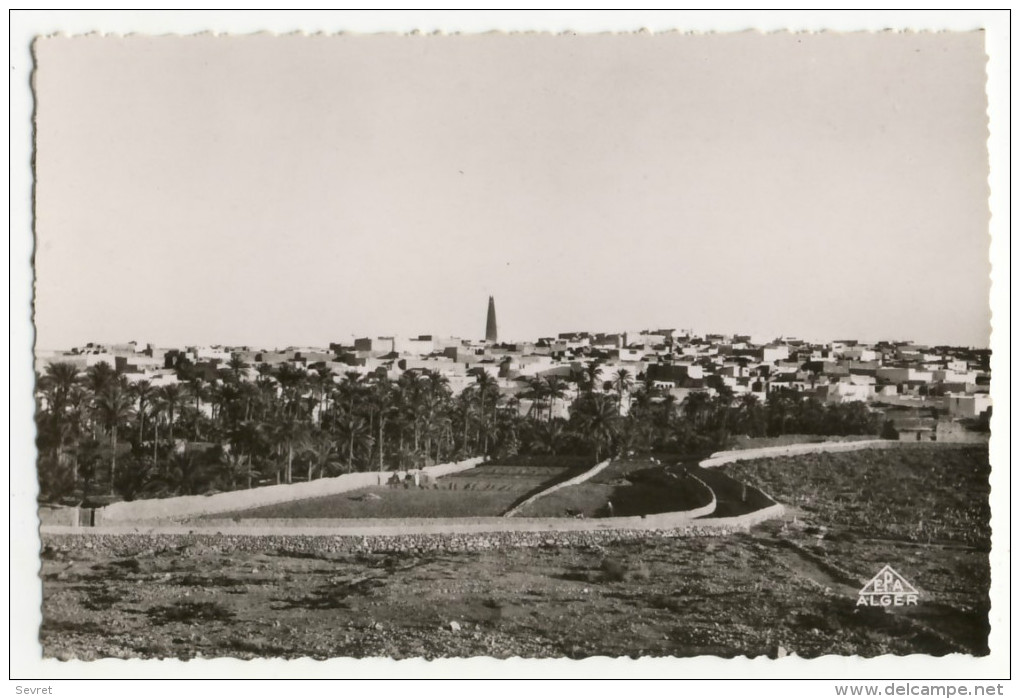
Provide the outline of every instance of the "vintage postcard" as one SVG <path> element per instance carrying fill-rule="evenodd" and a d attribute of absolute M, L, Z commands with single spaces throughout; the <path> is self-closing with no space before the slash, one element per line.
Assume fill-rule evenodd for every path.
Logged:
<path fill-rule="evenodd" d="M 31 454 L 25 468 L 34 520 L 20 523 L 39 550 L 28 568 L 40 606 L 33 650 L 40 676 L 146 675 L 147 662 L 102 666 L 102 659 L 179 660 L 217 676 L 219 660 L 358 661 L 484 659 L 483 675 L 511 657 L 610 667 L 615 659 L 656 659 L 651 673 L 700 677 L 815 676 L 817 666 L 854 658 L 859 676 L 900 663 L 935 677 L 945 661 L 977 678 L 1006 673 L 1008 580 L 996 577 L 1008 546 L 1008 510 L 992 512 L 993 473 L 1005 468 L 997 387 L 1001 344 L 992 349 L 989 61 L 986 32 L 979 26 L 941 31 L 310 33 L 47 33 L 31 41 L 34 206 L 28 235 L 34 234 Z"/>

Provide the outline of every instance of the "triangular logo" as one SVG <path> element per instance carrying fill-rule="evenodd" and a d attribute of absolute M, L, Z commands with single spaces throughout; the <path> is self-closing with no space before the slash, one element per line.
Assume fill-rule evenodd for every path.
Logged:
<path fill-rule="evenodd" d="M 901 575 L 890 566 L 886 565 L 862 588 L 859 594 L 858 605 L 873 606 L 891 606 L 916 605 L 919 595 L 917 589 Z"/>

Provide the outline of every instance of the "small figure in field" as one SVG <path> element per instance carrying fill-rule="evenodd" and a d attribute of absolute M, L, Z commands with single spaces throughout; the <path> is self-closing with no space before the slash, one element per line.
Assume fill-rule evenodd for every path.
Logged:
<path fill-rule="evenodd" d="M 613 505 L 611 501 L 607 501 L 607 508 L 609 518 L 614 516 L 614 510 Z"/>

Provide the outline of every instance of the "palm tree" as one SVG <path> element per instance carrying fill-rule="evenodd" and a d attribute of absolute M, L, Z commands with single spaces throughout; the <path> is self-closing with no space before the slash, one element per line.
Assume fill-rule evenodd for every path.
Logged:
<path fill-rule="evenodd" d="M 155 390 L 150 381 L 143 379 L 132 385 L 130 391 L 131 394 L 137 402 L 138 425 L 138 442 L 141 443 L 143 439 L 146 409 L 151 402 L 155 394 Z"/>
<path fill-rule="evenodd" d="M 87 369 L 85 380 L 86 384 L 94 396 L 103 392 L 117 377 L 117 373 L 106 361 L 101 361 Z"/>
<path fill-rule="evenodd" d="M 246 477 L 250 488 L 251 477 L 252 475 L 250 461 L 246 461 L 245 457 L 241 454 L 223 451 L 218 462 L 222 470 L 221 477 L 228 483 L 231 490 L 235 489 L 237 481 L 239 477 Z"/>
<path fill-rule="evenodd" d="M 266 439 L 266 430 L 263 424 L 255 420 L 241 420 L 234 427 L 230 433 L 230 443 L 237 452 L 245 455 L 247 467 L 246 473 L 247 479 L 247 487 L 251 489 L 253 472 L 252 465 L 253 454 L 256 450 L 265 445 Z"/>
<path fill-rule="evenodd" d="M 280 390 L 278 382 L 272 376 L 266 375 L 260 375 L 255 382 L 255 398 L 259 409 L 257 416 L 263 419 L 267 419 L 280 411 L 281 403 L 278 398 Z"/>
<path fill-rule="evenodd" d="M 184 395 L 182 390 L 180 384 L 173 383 L 165 385 L 159 388 L 156 395 L 162 406 L 162 412 L 167 415 L 168 423 L 169 437 L 172 447 L 174 443 L 174 433 L 175 419 L 177 414 L 184 403 Z"/>
<path fill-rule="evenodd" d="M 79 372 L 77 367 L 69 362 L 54 362 L 47 366 L 43 375 L 40 380 L 40 388 L 46 393 L 51 412 L 58 414 L 63 412 L 67 405 L 68 396 L 72 388 L 79 383 Z"/>
<path fill-rule="evenodd" d="M 478 406 L 477 395 L 477 387 L 466 387 L 456 399 L 453 411 L 456 420 L 460 421 L 461 435 L 460 449 L 466 454 L 475 452 L 471 447 L 470 435 L 473 424 L 477 419 Z"/>
<path fill-rule="evenodd" d="M 704 426 L 708 419 L 712 409 L 712 398 L 707 392 L 697 391 L 688 394 L 682 404 L 684 415 L 690 419 L 696 429 L 700 429 Z"/>
<path fill-rule="evenodd" d="M 153 464 L 158 467 L 159 465 L 158 455 L 159 439 L 159 427 L 166 410 L 166 406 L 158 394 L 158 388 L 150 404 L 150 416 L 152 419 L 152 424 L 154 429 L 153 450 Z"/>
<path fill-rule="evenodd" d="M 549 422 L 537 425 L 530 447 L 532 451 L 540 453 L 557 454 L 565 441 L 566 437 L 566 432 L 564 423 L 560 420 L 555 420 Z"/>
<path fill-rule="evenodd" d="M 164 478 L 174 491 L 183 495 L 192 495 L 201 489 L 203 483 L 209 482 L 204 473 L 205 470 L 199 460 L 193 452 L 187 451 L 172 454 L 168 461 L 166 472 Z"/>
<path fill-rule="evenodd" d="M 432 424 L 432 431 L 435 435 L 435 448 L 434 463 L 442 463 L 444 460 L 443 455 L 447 453 L 453 442 L 452 433 L 453 423 L 448 410 L 446 410 L 435 418 Z"/>
<path fill-rule="evenodd" d="M 740 429 L 750 436 L 755 437 L 764 436 L 765 430 L 765 425 L 764 410 L 756 396 L 748 392 L 741 397 L 738 405 L 737 412 Z"/>
<path fill-rule="evenodd" d="M 548 409 L 548 421 L 552 420 L 553 405 L 555 400 L 562 400 L 566 394 L 568 386 L 566 382 L 556 375 L 548 375 L 545 381 L 545 392 L 549 402 Z"/>
<path fill-rule="evenodd" d="M 663 393 L 661 403 L 661 408 L 662 416 L 665 426 L 668 427 L 677 415 L 677 411 L 678 403 L 676 394 L 670 389 L 666 389 Z"/>
<path fill-rule="evenodd" d="M 320 432 L 314 435 L 307 436 L 301 445 L 301 453 L 308 460 L 307 481 L 311 481 L 317 472 L 319 478 L 324 474 L 332 471 L 340 465 L 336 458 L 336 446 L 328 433 Z"/>
<path fill-rule="evenodd" d="M 363 418 L 348 413 L 336 420 L 335 425 L 340 441 L 345 444 L 347 453 L 346 466 L 351 471 L 357 470 L 354 465 L 355 450 L 372 445 L 367 424 Z"/>
<path fill-rule="evenodd" d="M 194 423 L 194 437 L 196 441 L 201 440 L 201 405 L 203 400 L 207 398 L 206 381 L 201 375 L 194 373 L 187 380 L 185 392 L 194 399 L 195 420 Z"/>
<path fill-rule="evenodd" d="M 610 446 L 619 429 L 619 418 L 612 400 L 603 394 L 591 394 L 584 397 L 577 406 L 576 418 L 582 435 L 594 446 L 596 461 L 600 461 L 603 449 Z"/>
<path fill-rule="evenodd" d="M 417 406 L 423 418 L 426 440 L 425 452 L 427 457 L 432 454 L 433 438 L 441 433 L 440 416 L 449 398 L 449 380 L 440 373 L 426 369 L 421 375 L 418 382 L 422 389 L 417 395 Z M 437 445 L 435 457 L 438 461 L 439 446 Z"/>
<path fill-rule="evenodd" d="M 119 426 L 131 418 L 134 411 L 132 398 L 120 383 L 115 382 L 108 385 L 102 393 L 96 398 L 96 408 L 101 424 L 108 429 L 111 435 L 113 451 L 111 461 L 110 479 L 111 495 L 114 491 L 116 472 L 118 437 Z"/>
<path fill-rule="evenodd" d="M 547 386 L 544 380 L 538 376 L 534 376 L 527 379 L 528 390 L 524 392 L 523 397 L 527 398 L 531 403 L 528 409 L 527 413 L 529 417 L 534 413 L 538 415 L 540 420 L 541 412 L 541 407 L 544 402 L 547 395 Z"/>
<path fill-rule="evenodd" d="M 422 415 L 423 411 L 420 401 L 420 395 L 425 389 L 425 382 L 414 372 L 409 370 L 402 373 L 394 386 L 394 417 L 399 442 L 397 451 L 399 455 L 398 462 L 402 467 L 409 461 L 417 458 L 420 445 Z M 405 447 L 405 438 L 409 428 L 413 437 L 413 450 Z"/>
<path fill-rule="evenodd" d="M 385 430 L 388 418 L 394 412 L 393 397 L 393 388 L 389 379 L 384 376 L 377 379 L 372 388 L 371 401 L 376 417 L 376 423 L 378 438 L 377 447 L 379 472 L 385 470 L 384 460 L 385 450 Z"/>
<path fill-rule="evenodd" d="M 647 418 L 652 411 L 653 397 L 655 390 L 649 389 L 642 385 L 637 388 L 631 396 L 631 407 L 629 414 L 641 419 Z"/>
<path fill-rule="evenodd" d="M 487 372 L 483 370 L 476 375 L 476 387 L 479 407 L 480 425 L 483 432 L 483 453 L 487 455 L 491 428 L 495 425 L 495 418 L 499 396 L 498 381 Z M 492 399 L 491 422 L 486 408 L 490 395 Z"/>
<path fill-rule="evenodd" d="M 348 413 L 352 415 L 355 411 L 355 404 L 364 387 L 364 378 L 362 374 L 352 371 L 347 371 L 344 376 L 338 387 L 340 396 L 346 400 Z"/>
<path fill-rule="evenodd" d="M 67 395 L 67 410 L 64 416 L 64 421 L 61 427 L 61 439 L 71 438 L 72 483 L 77 486 L 79 472 L 78 465 L 78 441 L 85 432 L 89 416 L 90 399 L 86 390 L 81 385 L 73 385 Z"/>
<path fill-rule="evenodd" d="M 238 353 L 232 353 L 230 360 L 227 363 L 229 374 L 235 382 L 240 382 L 242 373 L 247 368 L 247 364 L 243 361 Z"/>
<path fill-rule="evenodd" d="M 297 402 L 307 384 L 308 374 L 305 369 L 284 363 L 280 365 L 276 372 L 275 377 L 282 390 L 284 402 L 284 410 L 294 412 L 298 410 Z"/>
<path fill-rule="evenodd" d="M 449 381 L 447 377 L 438 372 L 426 369 L 422 372 L 422 377 L 429 392 L 435 395 L 448 395 L 449 389 Z"/>
<path fill-rule="evenodd" d="M 797 389 L 782 388 L 770 391 L 767 395 L 765 405 L 769 436 L 786 435 L 791 421 L 795 421 L 796 416 L 801 407 L 802 399 L 801 393 Z"/>
<path fill-rule="evenodd" d="M 188 378 L 185 384 L 187 393 L 194 399 L 194 407 L 197 412 L 201 410 L 202 400 L 206 398 L 206 382 L 203 376 L 195 374 Z"/>
<path fill-rule="evenodd" d="M 425 439 L 425 453 L 426 459 L 430 457 L 432 450 L 433 439 L 436 434 L 436 418 L 441 402 L 440 396 L 428 390 L 424 390 L 420 396 L 418 405 L 418 409 L 422 417 L 423 427 Z"/>
<path fill-rule="evenodd" d="M 293 475 L 293 461 L 296 447 L 303 439 L 307 433 L 307 428 L 303 421 L 293 415 L 283 414 L 278 417 L 271 427 L 272 438 L 280 449 L 286 449 L 286 468 L 284 472 L 286 483 L 291 484 Z M 277 471 L 277 477 L 279 482 L 279 471 Z"/>
<path fill-rule="evenodd" d="M 328 406 L 328 402 L 331 395 L 331 389 L 334 387 L 333 374 L 329 367 L 323 367 L 317 370 L 315 374 L 309 376 L 309 382 L 313 390 L 313 394 L 316 398 L 316 402 L 318 423 L 320 427 L 324 424 L 324 416 Z"/>
<path fill-rule="evenodd" d="M 79 371 L 74 364 L 67 362 L 54 362 L 47 366 L 43 375 L 40 380 L 40 388 L 46 398 L 53 425 L 57 438 L 54 457 L 59 464 L 62 460 L 65 443 L 65 438 L 73 432 L 67 425 L 67 415 L 71 407 L 73 390 L 78 386 Z"/>
<path fill-rule="evenodd" d="M 629 397 L 629 390 L 634 381 L 630 371 L 625 368 L 620 368 L 613 377 L 613 384 L 617 392 L 617 402 L 618 412 L 622 413 L 623 394 L 626 392 Z"/>
<path fill-rule="evenodd" d="M 584 390 L 589 393 L 593 392 L 601 377 L 602 373 L 601 360 L 595 359 L 590 361 L 584 366 L 583 371 Z"/>

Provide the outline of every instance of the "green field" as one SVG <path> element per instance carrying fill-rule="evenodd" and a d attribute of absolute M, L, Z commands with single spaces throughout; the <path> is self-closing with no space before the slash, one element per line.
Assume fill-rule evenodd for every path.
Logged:
<path fill-rule="evenodd" d="M 501 515 L 517 502 L 532 493 L 549 486 L 573 472 L 568 468 L 553 466 L 485 464 L 469 470 L 443 477 L 426 486 L 374 486 L 334 495 L 275 504 L 232 513 L 231 517 L 260 519 L 349 518 L 353 519 L 384 518 L 495 517 Z"/>
<path fill-rule="evenodd" d="M 694 482 L 668 477 L 661 465 L 646 459 L 633 458 L 613 462 L 590 480 L 558 490 L 531 503 L 516 514 L 521 517 L 582 517 L 634 516 L 693 509 L 708 504 L 709 495 Z"/>

